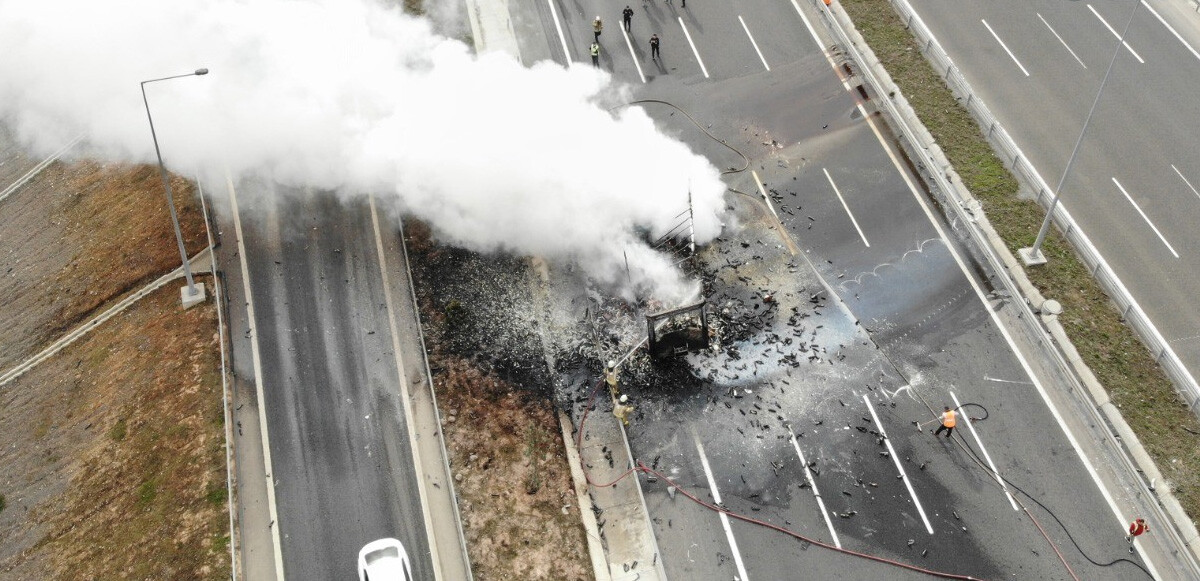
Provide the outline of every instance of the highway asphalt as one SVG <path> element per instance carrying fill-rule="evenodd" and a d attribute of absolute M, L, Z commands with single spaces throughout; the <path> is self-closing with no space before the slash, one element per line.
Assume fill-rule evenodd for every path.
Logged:
<path fill-rule="evenodd" d="M 712 303 L 726 325 L 723 351 L 688 357 L 689 373 L 624 387 L 638 405 L 629 440 L 635 456 L 675 481 L 642 481 L 667 576 L 684 579 L 767 579 L 827 576 L 918 578 L 921 574 L 812 546 L 777 530 L 727 518 L 683 498 L 680 491 L 821 542 L 925 568 L 991 578 L 1069 579 L 1070 575 L 1055 551 L 1084 579 L 1131 579 L 1143 575 L 1128 552 L 1118 511 L 1073 446 L 1040 388 L 990 312 L 1007 308 L 990 294 L 986 274 L 928 201 L 868 99 L 861 110 L 854 76 L 843 85 L 843 57 L 833 51 L 831 65 L 800 13 L 821 25 L 815 10 L 785 1 L 734 6 L 700 1 L 636 3 L 630 43 L 619 30 L 621 4 L 549 1 L 513 4 L 513 20 L 523 61 L 570 56 L 573 66 L 589 66 L 590 22 L 598 13 L 606 22 L 600 66 L 631 87 L 635 98 L 663 98 L 685 109 L 712 133 L 749 155 L 754 174 L 729 177 L 736 227 L 702 255 L 719 270 Z M 652 116 L 722 168 L 737 165 L 728 152 L 663 108 L 645 105 Z M 917 430 L 912 422 L 931 419 L 942 405 L 981 404 L 964 408 L 968 415 L 989 418 L 959 429 L 950 442 Z M 645 40 L 653 32 L 662 38 L 662 60 L 650 60 Z M 754 331 L 735 333 L 733 326 L 753 320 Z M 1010 481 L 1002 486 L 986 466 L 993 466 Z M 1130 558 L 1109 567 L 1094 566 L 1087 557 L 1102 562 Z"/>
<path fill-rule="evenodd" d="M 1112 71 L 1062 189 L 1061 200 L 1194 377 L 1200 372 L 1200 314 L 1191 297 L 1200 280 L 1200 237 L 1193 225 L 1200 216 L 1200 158 L 1197 154 L 1197 121 L 1200 117 L 1200 16 L 1183 1 L 1066 2 L 1040 1 L 1006 4 L 973 1 L 914 0 L 910 3 L 970 83 L 1052 188 L 1059 183 L 1111 61 Z M 1118 47 L 1118 36 L 1129 23 L 1124 46 Z"/>
<path fill-rule="evenodd" d="M 291 190 L 262 182 L 241 184 L 238 204 L 244 239 L 238 244 L 230 211 L 221 212 L 222 263 L 235 283 L 247 281 L 252 292 L 255 333 L 261 358 L 262 400 L 242 397 L 265 410 L 277 521 L 282 566 L 286 579 L 354 579 L 360 547 L 382 537 L 395 537 L 404 544 L 419 578 L 434 579 L 433 565 L 411 447 L 391 333 L 372 220 L 365 200 L 342 204 L 330 193 Z M 253 391 L 255 374 L 247 313 L 251 305 L 240 284 L 230 284 L 231 325 L 234 344 L 233 364 L 241 392 Z M 250 532 L 259 554 L 246 556 L 253 561 L 270 560 L 270 547 L 263 548 L 255 530 Z M 256 562 L 247 565 L 249 570 L 277 574 Z M 256 441 L 239 441 L 239 450 L 261 445 Z M 236 267 L 246 251 L 246 274 Z M 394 226 L 384 231 L 396 239 Z M 253 521 L 242 526 L 261 526 Z"/>

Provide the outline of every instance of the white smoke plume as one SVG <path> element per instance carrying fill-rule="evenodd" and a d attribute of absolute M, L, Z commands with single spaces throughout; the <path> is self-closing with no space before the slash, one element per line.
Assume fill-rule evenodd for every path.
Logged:
<path fill-rule="evenodd" d="M 235 176 L 267 175 L 282 183 L 334 190 L 348 196 L 369 192 L 394 198 L 400 207 L 430 222 L 445 240 L 479 251 L 503 250 L 578 263 L 600 282 L 650 291 L 667 300 L 679 300 L 694 290 L 669 262 L 642 242 L 674 227 L 692 192 L 697 242 L 704 243 L 719 234 L 724 187 L 714 166 L 680 142 L 661 133 L 643 110 L 626 106 L 627 92 L 591 66 L 562 67 L 547 61 L 527 68 L 502 53 L 476 57 L 468 45 L 433 33 L 428 21 L 368 0 L 110 0 L 0 0 L 0 116 L 35 153 L 48 153 L 81 133 L 86 139 L 88 157 L 146 163 L 155 159 L 138 82 L 208 67 L 212 73 L 146 85 L 167 166 L 184 174 L 227 167 Z"/>

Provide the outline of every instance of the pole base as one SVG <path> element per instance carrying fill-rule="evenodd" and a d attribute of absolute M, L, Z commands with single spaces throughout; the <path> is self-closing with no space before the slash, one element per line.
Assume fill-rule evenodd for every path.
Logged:
<path fill-rule="evenodd" d="M 1035 249 L 1031 247 L 1018 249 L 1018 253 L 1026 266 L 1032 266 L 1041 265 L 1047 263 L 1048 261 L 1044 254 L 1038 249 L 1035 253 Z"/>
<path fill-rule="evenodd" d="M 189 287 L 185 285 L 181 289 L 181 296 L 183 308 L 186 309 L 206 301 L 206 293 L 204 283 L 195 283 L 193 292 L 189 294 Z"/>

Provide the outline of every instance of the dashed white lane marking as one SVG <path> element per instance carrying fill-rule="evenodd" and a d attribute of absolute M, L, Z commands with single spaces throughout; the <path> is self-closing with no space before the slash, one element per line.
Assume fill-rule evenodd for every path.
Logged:
<path fill-rule="evenodd" d="M 1109 25 L 1105 19 L 1096 11 L 1092 5 L 1088 4 L 1089 9 L 1102 23 L 1122 44 L 1142 65 L 1146 62 L 1133 50 L 1130 46 L 1113 27 Z"/>
<path fill-rule="evenodd" d="M 1100 477 L 1096 469 L 1067 425 L 1064 419 L 1013 338 L 995 310 L 987 309 L 990 318 L 1009 346 L 1011 351 L 1057 423 L 1117 520 L 1122 526 L 1129 521 L 1120 509 L 1104 481 Z M 949 237 L 924 198 L 922 192 L 912 180 L 901 161 L 889 146 L 890 141 L 886 140 L 871 117 L 864 114 L 865 119 L 912 195 L 941 239 L 946 245 L 952 257 L 982 304 L 988 304 L 987 297 L 960 254 L 949 241 Z M 796 1 L 792 0 L 793 5 L 815 40 L 820 47 L 822 41 L 801 11 Z M 837 75 L 840 71 L 839 66 L 828 51 L 823 51 L 827 61 Z M 1143 555 L 1144 562 L 1154 578 L 1160 578 L 1152 562 Z M 860 102 L 859 111 L 864 112 Z"/>
<path fill-rule="evenodd" d="M 752 176 L 754 178 L 756 186 L 766 204 L 774 216 L 778 219 L 778 215 L 770 201 L 763 187 L 763 183 L 757 174 L 755 170 L 751 170 Z"/>
<path fill-rule="evenodd" d="M 833 525 L 816 483 L 808 466 L 808 464 L 795 436 L 791 431 L 791 427 L 789 424 L 788 428 L 791 442 L 802 464 L 806 480 L 809 485 L 818 504 L 835 546 L 840 549 L 841 544 Z"/>
<path fill-rule="evenodd" d="M 1169 250 L 1176 258 L 1180 258 L 1180 256 L 1138 205 L 1118 181 L 1114 176 L 1112 181 L 1144 220 Z"/>
<path fill-rule="evenodd" d="M 878 427 L 883 437 L 890 456 L 898 470 L 927 530 L 930 535 L 934 534 L 931 524 L 917 496 L 909 478 L 900 462 L 899 457 L 891 443 L 889 438 L 883 425 L 880 421 L 868 397 L 864 394 L 863 399 L 875 423 Z"/>
<path fill-rule="evenodd" d="M 1156 10 L 1143 0 L 1141 4 L 1147 8 L 1160 22 L 1166 28 L 1198 59 L 1200 59 L 1200 53 L 1181 37 L 1181 35 L 1170 25 L 1162 18 Z"/>
<path fill-rule="evenodd" d="M 275 491 L 267 417 L 261 357 L 247 255 L 235 188 L 231 176 L 226 172 L 226 180 L 231 204 L 245 296 L 253 368 L 264 462 L 268 508 L 268 513 L 272 523 L 269 527 L 273 546 L 273 555 L 277 580 L 285 579 L 281 548 L 280 530 Z"/>
<path fill-rule="evenodd" d="M 622 32 L 625 41 L 640 78 L 643 83 L 646 83 L 646 79 L 632 44 L 632 43 L 630 38 L 622 23 L 619 27 Z"/>
<path fill-rule="evenodd" d="M 1014 62 L 1021 70 L 1026 77 L 1031 76 L 1025 68 L 994 30 L 990 26 L 985 20 L 981 19 L 983 24 Z"/>
<path fill-rule="evenodd" d="M 1042 16 L 1040 13 L 1037 13 L 1038 18 L 1042 21 L 1051 32 L 1060 42 L 1083 68 L 1087 68 L 1083 62 L 1065 41 L 1051 26 Z"/>
<path fill-rule="evenodd" d="M 741 15 L 738 15 L 738 19 L 747 35 L 763 65 L 768 72 L 770 68 L 754 38 L 748 28 Z"/>
<path fill-rule="evenodd" d="M 739 575 L 738 579 L 745 581 L 749 579 L 739 550 L 731 529 L 728 516 L 720 511 L 719 516 L 734 558 Z M 719 505 L 722 501 L 711 469 L 701 441 L 693 428 L 691 434 L 700 457 L 702 466 L 715 502 Z"/>
<path fill-rule="evenodd" d="M 573 63 L 573 60 L 569 51 L 561 23 L 558 16 L 555 6 L 555 0 L 547 0 L 562 47 L 566 61 L 567 68 L 571 67 Z"/>
<path fill-rule="evenodd" d="M 997 468 L 986 449 L 981 439 L 974 428 L 967 413 L 962 413 L 961 415 L 965 424 L 974 438 L 989 466 L 995 479 L 999 483 L 1003 490 L 1014 511 L 1020 510 L 1019 509 L 1014 499 L 1009 491 L 1005 482 L 1000 476 Z M 961 404 L 954 392 L 949 392 L 955 404 L 956 408 L 961 408 Z"/>
<path fill-rule="evenodd" d="M 825 177 L 826 177 L 853 224 L 863 242 L 866 247 L 870 247 L 870 245 L 853 214 L 847 204 L 838 187 L 830 175 L 826 168 L 822 167 Z"/>
<path fill-rule="evenodd" d="M 705 66 L 689 32 L 681 16 L 678 17 L 678 21 L 687 39 L 700 66 L 705 78 L 709 78 L 709 74 Z"/>
<path fill-rule="evenodd" d="M 1177 167 L 1172 164 L 1171 167 L 1180 178 L 1197 197 L 1200 198 L 1200 193 L 1180 171 Z"/>

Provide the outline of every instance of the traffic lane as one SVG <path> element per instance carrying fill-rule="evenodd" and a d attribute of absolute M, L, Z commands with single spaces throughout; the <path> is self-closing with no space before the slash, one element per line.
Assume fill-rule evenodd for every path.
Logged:
<path fill-rule="evenodd" d="M 841 284 L 861 277 L 874 276 L 874 271 L 902 260 L 912 252 L 920 252 L 937 234 L 914 199 L 905 177 L 908 171 L 896 168 L 891 156 L 896 155 L 897 163 L 903 163 L 902 158 L 882 146 L 869 125 L 860 118 L 857 126 L 832 134 L 821 142 L 820 150 L 805 156 L 808 163 L 795 176 L 777 175 L 777 183 L 797 184 L 805 191 L 798 196 L 803 203 L 783 221 L 788 230 L 808 248 L 828 257 L 833 263 L 826 263 L 830 284 Z"/>
<path fill-rule="evenodd" d="M 739 20 L 738 8 L 724 3 L 694 2 L 685 9 L 674 4 L 665 4 L 664 16 L 668 14 L 675 20 L 675 29 L 687 31 L 683 40 L 689 44 L 685 47 L 698 54 L 708 74 L 707 80 L 717 81 L 735 78 L 767 70 L 759 53 L 761 49 L 756 49 L 753 29 L 748 33 L 749 25 L 743 26 L 744 18 Z"/>
<path fill-rule="evenodd" d="M 663 566 L 668 578 L 691 579 L 727 579 L 737 574 L 732 551 L 717 513 L 685 497 L 681 490 L 709 502 L 714 500 L 694 449 L 694 443 L 686 427 L 680 427 L 676 432 L 663 439 L 647 440 L 647 445 L 638 447 L 635 456 L 671 480 L 641 477 L 641 485 L 660 552 Z M 655 420 L 639 420 L 633 431 Z M 671 482 L 678 486 L 673 492 Z"/>
<path fill-rule="evenodd" d="M 662 554 L 664 567 L 670 578 L 707 579 L 727 579 L 733 576 L 755 579 L 780 579 L 793 577 L 801 570 L 806 576 L 843 570 L 851 562 L 856 575 L 871 578 L 899 571 L 893 567 L 872 563 L 819 547 L 772 529 L 730 517 L 727 530 L 718 513 L 687 498 L 685 492 L 711 504 L 718 495 L 723 505 L 735 513 L 793 531 L 805 537 L 831 543 L 827 527 L 808 488 L 799 487 L 804 480 L 802 465 L 773 439 L 763 446 L 772 452 L 757 451 L 753 457 L 767 461 L 767 472 L 743 459 L 733 458 L 722 444 L 728 437 L 719 430 L 701 437 L 708 461 L 721 464 L 712 466 L 713 481 L 706 476 L 694 436 L 681 428 L 667 445 L 655 449 L 658 468 L 672 480 L 643 481 L 643 488 Z M 674 493 L 667 489 L 673 484 L 679 487 Z M 717 483 L 716 495 L 709 482 Z M 717 418 L 718 425 L 731 425 Z M 755 492 L 737 491 L 748 487 Z"/>
<path fill-rule="evenodd" d="M 978 95 L 1031 159 L 1041 160 L 1038 166 L 1051 186 L 1064 167 L 1103 76 L 1115 44 L 1102 35 L 1108 34 L 1086 8 L 1078 3 L 1047 4 L 1036 9 L 975 3 L 948 3 L 941 0 L 914 0 L 914 8 Z M 1032 74 L 1026 78 L 980 21 L 987 18 L 994 28 Z M 1081 67 L 1040 18 L 1039 13 L 1087 65 L 1087 70 Z M 1037 119 L 1037 123 L 1026 123 L 1029 118 Z"/>
<path fill-rule="evenodd" d="M 1033 10 L 1012 9 L 1010 18 L 1001 18 L 994 9 L 974 4 L 958 7 L 936 0 L 917 0 L 913 6 L 976 92 L 1009 130 L 1025 118 L 1036 115 L 1040 124 L 1026 129 L 1038 132 L 1031 146 L 1046 142 L 1051 143 L 1065 160 L 1091 103 L 1090 99 L 1103 76 L 1112 45 L 1106 50 L 1100 48 L 1101 35 L 1093 26 L 1081 25 L 1086 31 L 1077 35 L 1066 24 L 1085 17 L 1075 9 L 1071 15 L 1060 15 L 1065 9 L 1048 10 L 1043 17 L 1089 68 L 1082 68 Z M 1027 78 L 982 23 L 987 18 L 992 27 L 1031 74 Z"/>
<path fill-rule="evenodd" d="M 656 62 L 651 62 L 647 69 L 647 76 L 669 75 L 678 77 L 683 84 L 692 85 L 707 80 L 706 72 L 711 75 L 707 60 L 711 56 L 701 49 L 693 50 L 694 37 L 690 43 L 687 34 L 696 34 L 697 30 L 688 28 L 692 23 L 685 21 L 684 25 L 680 25 L 680 19 L 687 11 L 672 4 L 652 2 L 644 5 L 641 15 L 645 27 L 638 40 L 649 50 L 649 37 L 656 34 L 660 40 L 660 59 Z M 635 16 L 635 27 L 637 24 L 637 16 Z"/>
<path fill-rule="evenodd" d="M 704 447 L 725 507 L 742 516 L 800 533 L 806 532 L 814 538 L 829 543 L 828 525 L 808 490 L 799 486 L 805 481 L 802 465 L 794 453 L 789 456 L 787 438 L 765 436 L 759 442 L 763 449 L 752 455 L 737 447 L 727 447 L 728 438 L 714 439 Z M 906 572 L 891 565 L 878 563 L 816 546 L 763 525 L 733 518 L 730 527 L 749 578 L 780 579 L 794 577 L 799 570 L 807 576 L 833 573 L 851 568 L 857 578 L 874 578 Z M 867 523 L 863 516 L 875 507 L 869 506 L 862 488 L 846 488 L 855 491 L 860 501 L 857 510 L 830 508 L 829 515 L 844 547 L 877 556 L 899 558 L 908 561 L 917 555 L 896 556 L 880 546 L 880 534 L 867 543 L 855 543 L 853 525 Z M 836 479 L 823 471 L 813 479 L 821 488 L 822 496 L 827 502 L 840 503 L 839 497 L 845 498 Z M 822 465 L 832 471 L 830 459 L 823 458 L 810 470 L 818 470 Z M 765 461 L 766 465 L 752 471 L 755 465 Z M 901 578 L 919 578 L 910 573 Z"/>
<path fill-rule="evenodd" d="M 402 414 L 394 396 L 394 367 L 365 364 L 387 361 L 386 323 L 368 320 L 383 301 L 380 283 L 363 271 L 375 247 L 361 229 L 347 231 L 339 222 L 346 215 L 328 202 L 304 209 L 297 203 L 282 207 L 274 241 L 248 228 L 248 249 L 278 248 L 278 253 L 258 252 L 248 258 L 256 296 L 261 296 L 258 313 L 267 408 L 285 568 L 290 578 L 329 578 L 352 574 L 359 548 L 368 541 L 388 535 L 402 539 L 417 570 L 432 571 L 418 502 L 403 493 L 416 490 L 407 448 L 390 442 L 405 433 Z M 341 288 L 349 287 L 365 296 L 353 297 Z"/>
<path fill-rule="evenodd" d="M 1160 80 L 1183 84 L 1177 90 L 1200 90 L 1193 75 L 1164 74 L 1169 71 L 1200 64 L 1172 37 L 1164 37 L 1165 28 L 1144 9 L 1142 17 L 1135 19 L 1129 39 L 1137 39 L 1154 49 L 1155 58 L 1147 65 L 1141 65 L 1126 51 L 1120 52 L 1106 95 L 1097 108 L 1097 120 L 1089 129 L 1093 137 L 1089 142 L 1116 144 L 1122 155 L 1110 155 L 1113 171 L 1122 166 L 1133 168 L 1153 168 L 1156 160 L 1169 159 L 1189 142 L 1192 127 L 1178 121 L 1189 117 L 1177 114 L 1180 99 L 1172 98 L 1167 103 L 1160 99 L 1164 91 L 1145 89 L 1161 84 Z M 1083 7 L 1075 6 L 1076 19 L 1063 19 L 1056 29 L 1077 48 L 1083 58 L 1090 60 L 1090 52 L 1112 54 L 1116 38 L 1103 39 L 1107 31 L 1095 16 L 1084 17 Z M 1050 124 L 1038 124 L 1041 136 L 1034 136 L 1033 143 L 1046 143 L 1046 139 L 1056 139 L 1063 152 L 1050 154 L 1046 148 L 1032 147 L 1028 153 L 1035 159 L 1061 159 L 1060 163 L 1039 163 L 1039 167 L 1057 169 L 1065 164 L 1074 136 L 1078 136 L 1078 129 L 1059 132 L 1050 128 Z M 1050 108 L 1068 100 L 1052 98 L 1054 87 L 1050 87 L 1042 100 Z M 1121 220 L 1130 223 L 1141 219 L 1127 204 Z M 1094 51 L 1075 39 L 1082 38 L 1101 38 Z M 1075 119 L 1044 111 L 1037 117 L 1050 119 Z M 1105 190 L 1103 182 L 1090 184 L 1086 191 Z M 1037 27 L 1013 26 L 1013 32 L 1036 31 Z M 1090 106 L 1091 99 L 1079 98 L 1079 106 Z M 1130 115 L 1130 103 L 1137 103 L 1136 114 Z M 1020 46 L 1034 46 L 1023 37 Z M 1197 109 L 1200 105 L 1188 104 L 1185 109 Z M 1082 115 L 1077 128 L 1082 129 Z M 1112 21 L 1113 13 L 1105 18 Z M 1064 59 L 1045 59 L 1050 62 Z M 1058 21 L 1052 14 L 1050 20 Z"/>
<path fill-rule="evenodd" d="M 1193 373 L 1200 368 L 1200 346 L 1193 340 L 1200 325 L 1200 314 L 1188 306 L 1192 304 L 1191 290 L 1198 282 L 1195 238 L 1187 228 L 1178 224 L 1196 213 L 1193 202 L 1178 187 L 1160 189 L 1139 179 L 1117 178 L 1147 213 L 1181 257 L 1177 259 L 1156 235 L 1112 181 L 1113 173 L 1106 157 L 1081 155 L 1079 178 L 1070 178 L 1061 199 L 1108 264 L 1117 274 L 1162 334 Z M 1165 204 L 1150 197 L 1156 195 L 1161 198 L 1174 197 L 1173 203 Z"/>
<path fill-rule="evenodd" d="M 1200 216 L 1200 198 L 1188 183 L 1170 166 L 1178 164 L 1185 166 L 1194 165 L 1195 156 L 1191 153 L 1196 126 L 1185 110 L 1165 103 L 1159 109 L 1139 105 L 1137 113 L 1130 115 L 1128 103 L 1105 97 L 1097 107 L 1094 132 L 1090 152 L 1106 161 L 1102 167 L 1089 168 L 1090 175 L 1101 179 L 1094 187 L 1100 188 L 1104 181 L 1110 182 L 1101 191 L 1118 192 L 1118 198 L 1124 197 L 1111 181 L 1115 177 L 1129 193 L 1140 192 L 1139 196 L 1133 196 L 1148 220 L 1156 225 L 1168 241 L 1175 239 L 1175 252 L 1183 252 L 1200 242 L 1192 226 L 1195 217 Z M 1114 75 L 1113 88 L 1131 94 L 1153 82 L 1153 77 L 1138 69 L 1130 74 Z M 1194 89 L 1200 92 L 1200 83 Z M 1109 144 L 1118 144 L 1114 149 Z"/>
<path fill-rule="evenodd" d="M 974 406 L 962 410 L 965 415 L 989 418 L 974 425 L 1000 471 L 1052 509 L 1088 554 L 1117 558 L 1124 549 L 1116 520 L 1095 485 L 1079 485 L 1092 479 L 1021 366 L 948 253 L 930 251 L 919 256 L 925 267 L 912 260 L 854 287 L 858 300 L 850 301 L 851 308 L 873 329 L 872 336 L 894 367 L 890 375 L 899 379 L 901 389 L 882 388 L 878 411 L 894 446 L 910 467 L 917 491 L 944 489 L 931 497 L 929 512 L 945 516 L 947 507 L 954 519 L 934 528 L 940 533 L 966 526 L 969 535 L 982 538 L 997 562 L 1023 562 L 1032 551 L 1051 558 L 1039 561 L 1039 575 L 1054 573 L 1057 562 L 1029 522 L 1014 520 L 1012 506 L 987 468 L 969 454 L 927 434 L 938 422 L 934 421 L 919 433 L 911 423 L 932 421 L 944 405 L 975 403 L 985 406 L 987 413 Z M 982 459 L 982 450 L 963 420 L 955 432 Z M 1091 566 L 1079 553 L 1068 557 L 1073 567 L 1085 569 Z M 1050 531 L 1059 547 L 1070 547 L 1072 541 L 1060 532 Z M 1080 539 L 1082 531 L 1112 531 L 1111 536 L 1091 533 Z M 1040 520 L 1051 518 L 1032 508 Z M 939 499 L 954 499 L 938 508 Z M 932 303 L 925 294 L 942 297 Z M 993 525 L 996 521 L 1010 524 L 1001 528 Z M 1089 577 L 1107 575 L 1107 569 Z"/>
<path fill-rule="evenodd" d="M 515 38 L 520 54 L 520 61 L 527 67 L 542 61 L 551 60 L 566 67 L 574 59 L 563 51 L 563 43 L 558 34 L 558 27 L 555 23 L 555 15 L 562 15 L 561 3 L 556 4 L 552 11 L 551 4 L 556 0 L 512 0 L 508 6 Z M 580 55 L 586 60 L 586 51 Z M 567 45 L 568 50 L 572 49 L 572 45 Z"/>
<path fill-rule="evenodd" d="M 936 539 L 928 534 L 889 458 L 879 456 L 878 436 L 862 418 L 872 416 L 853 392 L 814 378 L 825 365 L 819 364 L 813 369 L 802 369 L 785 385 L 783 376 L 743 391 L 744 397 L 707 404 L 702 418 L 689 424 L 706 451 L 702 460 L 698 445 L 686 445 L 687 436 L 677 431 L 666 446 L 647 449 L 635 444 L 635 454 L 671 476 L 675 483 L 705 499 L 715 499 L 710 482 L 715 484 L 724 506 L 735 512 L 796 531 L 804 536 L 831 542 L 823 515 L 802 476 L 805 466 L 793 450 L 781 416 L 793 416 L 789 423 L 805 453 L 843 547 L 938 569 L 978 575 L 998 571 L 977 537 L 958 533 L 959 528 L 949 524 L 951 511 L 940 508 L 941 493 L 924 501 L 938 530 Z M 735 521 L 730 525 L 735 542 L 723 541 L 729 552 L 735 543 L 751 578 L 780 578 L 779 572 L 810 567 L 810 555 L 805 555 L 802 563 L 779 558 L 781 554 L 795 553 L 796 543 L 790 535 Z M 681 409 L 653 413 L 636 421 L 637 443 L 644 441 L 642 431 L 653 432 L 687 414 Z M 648 494 L 648 504 L 693 511 L 678 495 L 668 504 L 665 489 Z M 665 529 L 687 520 L 674 512 L 664 515 L 655 507 L 655 521 Z M 856 383 L 876 374 L 878 370 L 855 362 L 846 366 L 863 370 L 860 376 L 842 383 Z M 722 537 L 712 532 L 698 546 L 721 546 Z M 832 571 L 850 557 L 832 554 L 826 569 Z M 723 530 L 715 514 L 710 517 L 709 531 Z M 716 566 L 737 560 L 722 552 Z M 976 512 L 958 507 L 969 523 Z M 711 481 L 699 472 L 706 463 L 711 471 Z M 664 563 L 672 570 L 669 550 L 664 548 Z M 936 482 L 924 486 L 921 491 L 937 490 Z M 732 400 L 732 409 L 723 404 Z"/>
<path fill-rule="evenodd" d="M 816 55 L 821 55 L 824 50 L 807 30 L 803 20 L 799 17 L 795 4 L 786 0 L 736 6 L 738 15 L 742 17 L 766 60 L 773 70 L 782 65 L 792 63 Z M 717 4 L 734 9 L 733 5 Z M 811 23 L 817 27 L 821 23 Z"/>
<path fill-rule="evenodd" d="M 560 13 L 569 46 L 579 46 L 579 58 L 591 67 L 590 46 L 595 38 L 593 20 L 599 15 L 603 26 L 597 43 L 601 46 L 600 67 L 611 72 L 615 77 L 626 83 L 641 83 L 637 65 L 648 81 L 661 76 L 679 77 L 682 82 L 694 83 L 704 79 L 702 68 L 689 48 L 686 38 L 677 21 L 670 16 L 669 12 L 655 4 L 631 6 L 635 11 L 629 34 L 623 34 L 621 15 L 624 5 L 607 4 L 593 0 L 576 0 L 567 11 Z M 651 60 L 649 41 L 652 34 L 657 34 L 660 39 L 661 58 L 656 61 Z M 638 64 L 634 65 L 634 55 L 638 56 Z"/>
<path fill-rule="evenodd" d="M 1181 57 L 1178 67 L 1194 66 L 1188 59 L 1195 58 L 1183 48 L 1164 45 L 1146 65 L 1137 65 L 1124 49 L 1118 55 L 1118 62 L 1100 109 L 1116 108 L 1113 113 L 1100 115 L 1083 143 L 1080 158 L 1063 190 L 1063 201 L 1168 340 L 1178 341 L 1173 345 L 1190 369 L 1200 369 L 1200 345 L 1191 339 L 1200 320 L 1190 309 L 1178 307 L 1191 303 L 1183 289 L 1194 283 L 1191 266 L 1162 264 L 1162 256 L 1168 252 L 1143 221 L 1112 183 L 1113 167 L 1175 173 L 1169 167 L 1179 152 L 1190 151 L 1186 135 L 1193 113 L 1158 115 L 1158 111 L 1174 111 L 1196 105 L 1192 100 L 1175 98 L 1177 94 L 1194 94 L 1194 89 L 1184 86 L 1166 94 L 1167 104 L 1143 105 L 1156 102 L 1161 93 L 1145 89 L 1167 83 L 1192 83 L 1196 76 L 1174 74 L 1159 67 Z M 970 52 L 955 51 L 952 35 L 935 28 L 935 32 L 995 113 L 1052 187 L 1061 175 L 1083 123 L 1086 111 L 1095 95 L 1079 89 L 1075 98 L 1067 99 L 1030 93 L 997 100 L 989 76 L 971 74 L 978 66 L 970 62 Z M 1087 62 L 1100 61 L 1105 68 L 1117 44 L 1114 37 L 1095 33 L 1100 22 L 1083 6 L 1068 5 L 1079 17 L 1050 19 L 1056 28 L 1083 55 Z M 1166 181 L 1148 181 L 1150 191 L 1175 193 L 1192 191 L 1183 180 L 1171 181 L 1169 173 Z M 1180 248 L 1194 248 L 1190 228 L 1170 228 L 1172 244 Z M 1170 205 L 1170 217 L 1186 221 L 1192 213 L 1186 204 Z M 1052 109 L 1061 103 L 1076 103 L 1081 112 L 1065 115 Z M 954 12 L 919 10 L 931 27 L 936 17 Z M 1089 149 L 1101 145 L 1105 151 L 1094 163 L 1088 163 Z M 1094 39 L 1093 51 L 1080 48 L 1079 37 Z M 1117 130 L 1106 130 L 1109 116 L 1124 124 Z M 1133 21 L 1135 31 L 1152 17 L 1144 14 Z M 1121 80 L 1130 76 L 1140 79 L 1134 83 Z M 1134 141 L 1140 145 L 1126 148 L 1126 141 Z M 1144 125 L 1154 125 L 1156 130 L 1146 131 Z M 1099 87 L 1098 76 L 1090 87 Z M 1149 157 L 1142 150 L 1158 152 Z M 1130 245 L 1128 236 L 1140 241 Z M 1180 244 L 1178 231 L 1186 237 Z"/>
<path fill-rule="evenodd" d="M 528 0 L 511 6 L 510 10 L 523 22 L 539 23 L 542 30 L 515 29 L 519 46 L 531 45 L 536 52 L 539 40 L 551 44 L 550 54 L 561 55 L 564 42 L 569 53 L 570 66 L 592 66 L 590 47 L 595 40 L 601 47 L 600 56 L 601 68 L 613 73 L 624 72 L 618 77 L 627 82 L 636 82 L 637 76 L 631 64 L 626 71 L 622 69 L 624 63 L 628 63 L 628 56 L 622 61 L 622 55 L 627 53 L 620 31 L 620 11 L 611 6 L 589 0 L 574 0 L 569 3 L 558 0 L 544 0 L 546 9 L 535 0 Z M 601 16 L 602 30 L 598 40 L 594 33 L 593 22 L 596 16 Z M 555 60 L 561 64 L 566 60 Z M 549 8 L 552 2 L 554 9 Z"/>
<path fill-rule="evenodd" d="M 901 558 L 911 550 L 906 543 L 914 522 L 920 527 L 924 519 L 894 495 L 903 494 L 886 463 L 880 468 L 875 450 L 859 451 L 847 441 L 857 437 L 864 406 L 853 399 L 857 394 L 846 386 L 872 384 L 878 376 L 878 354 L 852 319 L 831 304 L 818 309 L 823 313 L 801 319 L 808 323 L 801 348 L 815 357 L 796 362 L 798 369 L 786 364 L 787 349 L 761 347 L 761 336 L 728 345 L 741 355 L 722 362 L 723 355 L 693 362 L 700 377 L 714 378 L 719 386 L 687 387 L 705 394 L 706 405 L 702 418 L 681 406 L 663 410 L 656 402 L 645 417 L 640 415 L 632 431 L 635 455 L 661 465 L 671 460 L 648 443 L 681 439 L 671 427 L 682 422 L 693 429 L 708 450 L 706 460 L 684 457 L 678 461 L 695 469 L 706 464 L 726 506 L 742 506 L 749 515 L 778 513 L 777 522 L 804 522 L 816 518 L 813 498 L 793 496 L 802 491 L 780 480 L 789 465 L 798 474 L 799 458 L 789 440 L 794 430 L 802 448 L 822 439 L 833 444 L 808 455 L 832 514 L 844 514 L 849 524 L 833 523 L 838 529 L 851 528 L 842 542 L 854 548 Z M 781 539 L 772 544 L 756 542 L 740 549 L 753 577 L 756 566 L 775 562 Z M 972 555 L 971 562 L 986 563 L 988 559 L 968 538 L 940 541 L 942 547 L 952 546 L 951 554 Z M 810 270 L 808 275 L 782 288 L 819 286 Z M 869 499 L 876 493 L 895 506 L 879 511 Z M 853 506 L 833 497 L 848 491 L 859 496 Z M 650 401 L 651 394 L 633 393 L 634 401 Z M 879 444 L 872 438 L 862 445 L 872 449 Z M 823 531 L 814 531 L 814 538 L 831 538 Z M 777 301 L 788 301 L 786 292 L 778 293 Z"/>

